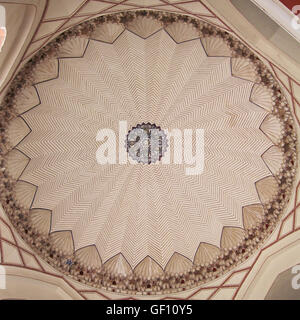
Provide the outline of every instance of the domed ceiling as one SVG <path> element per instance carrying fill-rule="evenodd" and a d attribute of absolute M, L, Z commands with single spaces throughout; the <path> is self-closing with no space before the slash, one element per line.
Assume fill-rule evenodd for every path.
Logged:
<path fill-rule="evenodd" d="M 273 231 L 283 214 L 291 193 L 296 167 L 296 132 L 289 104 L 279 84 L 265 64 L 245 45 L 225 31 L 207 23 L 182 15 L 153 11 L 137 11 L 104 16 L 91 20 L 66 31 L 43 48 L 23 67 L 13 82 L 4 100 L 1 153 L 3 168 L 1 174 L 1 202 L 12 223 L 22 237 L 38 255 L 59 271 L 81 282 L 106 290 L 127 294 L 164 294 L 190 289 L 217 278 L 249 258 Z M 129 153 L 130 135 L 135 129 L 151 128 L 163 134 L 163 147 L 153 162 L 146 153 L 146 161 Z M 97 154 L 102 148 L 115 152 L 113 160 L 100 164 Z M 104 129 L 115 134 L 110 141 L 98 132 Z M 203 163 L 196 162 L 197 147 Z M 203 139 L 201 147 L 197 138 L 197 131 Z"/>

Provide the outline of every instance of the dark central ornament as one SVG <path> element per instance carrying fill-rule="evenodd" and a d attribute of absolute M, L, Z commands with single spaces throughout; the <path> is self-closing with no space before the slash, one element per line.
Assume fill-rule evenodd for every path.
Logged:
<path fill-rule="evenodd" d="M 166 151 L 168 146 L 167 135 L 160 127 L 150 123 L 142 123 L 131 129 L 128 133 L 126 139 L 126 146 L 128 154 L 131 158 L 139 163 L 148 164 L 154 163 L 161 160 L 162 157 Z"/>

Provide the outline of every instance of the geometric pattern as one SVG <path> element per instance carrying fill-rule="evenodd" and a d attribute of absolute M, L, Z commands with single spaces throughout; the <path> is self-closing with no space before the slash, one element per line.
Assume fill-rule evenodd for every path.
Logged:
<path fill-rule="evenodd" d="M 138 267 L 139 263 L 148 255 L 162 268 L 166 267 L 175 252 L 186 257 L 191 264 L 200 242 L 224 248 L 231 248 L 243 241 L 243 230 L 242 207 L 261 202 L 266 204 L 277 191 L 276 184 L 273 189 L 263 179 L 271 174 L 261 157 L 273 144 L 259 127 L 269 113 L 262 108 L 248 102 L 254 82 L 246 81 L 249 63 L 245 67 L 240 58 L 237 64 L 231 63 L 237 77 L 231 75 L 230 57 L 207 57 L 200 41 L 182 24 L 170 25 L 166 31 L 158 31 L 150 26 L 141 30 L 153 30 L 145 40 L 126 30 L 109 45 L 92 38 L 88 43 L 85 39 L 74 39 L 62 46 L 58 60 L 54 59 L 41 63 L 35 72 L 35 87 L 40 100 L 39 105 L 22 114 L 22 118 L 31 130 L 30 134 L 18 144 L 17 149 L 31 159 L 21 175 L 17 196 L 22 204 L 33 209 L 43 208 L 52 211 L 51 232 L 55 238 L 55 243 L 69 254 L 76 250 L 95 244 L 103 263 L 121 252 L 133 269 Z M 170 131 L 175 127 L 182 131 L 186 128 L 200 128 L 205 130 L 205 170 L 200 176 L 186 176 L 180 165 L 152 166 L 127 166 L 115 164 L 111 166 L 96 166 L 95 154 L 97 150 L 96 133 L 100 128 L 109 128 L 118 133 L 118 122 L 126 119 L 130 127 L 142 120 L 159 123 Z M 141 71 L 156 68 L 148 76 Z M 149 24 L 155 24 L 152 19 L 143 18 Z M 69 233 L 62 230 L 72 230 L 73 240 Z M 160 55 L 162 47 L 169 49 Z M 146 184 L 138 182 L 140 178 L 145 179 Z M 110 64 L 114 66 L 115 70 L 106 67 Z M 12 132 L 9 137 L 19 136 Z M 70 52 L 77 58 L 71 59 Z"/>
<path fill-rule="evenodd" d="M 220 279 L 219 283 L 206 284 L 182 297 L 182 299 L 212 299 L 217 298 L 217 294 L 224 292 L 228 292 L 227 299 L 234 299 L 256 262 L 264 251 L 300 229 L 300 214 L 299 181 L 296 187 L 296 192 L 294 196 L 293 206 L 282 221 L 280 227 L 275 233 L 266 246 L 259 251 L 254 261 L 249 260 L 242 268 L 237 268 Z M 273 71 L 274 76 L 280 83 L 291 102 L 298 127 L 300 124 L 300 83 L 294 79 L 274 63 L 263 57 L 267 64 Z M 15 232 L 4 215 L 0 222 L 1 227 L 11 230 L 7 233 L 1 229 L 0 234 L 0 260 L 2 264 L 13 265 L 16 262 L 4 261 L 5 254 L 4 250 L 6 242 L 18 249 L 17 250 L 18 254 L 27 253 L 39 262 L 40 258 L 28 248 Z M 168 9 L 180 12 L 185 12 L 195 16 L 199 16 L 201 20 L 205 15 L 201 10 L 196 11 L 196 7 L 200 6 L 205 7 L 202 1 L 190 1 L 186 5 L 185 9 L 181 8 L 179 10 L 180 5 L 174 5 L 169 1 L 161 1 Z M 66 15 L 58 18 L 66 28 L 71 25 L 90 18 L 90 13 L 83 15 L 79 18 L 80 12 L 84 7 L 79 5 L 77 10 L 68 16 Z M 95 299 L 93 298 L 109 299 L 113 297 L 108 294 L 104 294 L 99 290 L 92 289 L 87 287 L 83 290 L 82 286 L 77 288 L 70 284 L 84 299 Z M 62 31 L 63 27 L 54 32 L 49 32 L 48 36 L 28 46 L 27 51 L 28 55 L 23 55 L 23 61 L 33 53 L 33 49 L 39 44 L 46 43 L 53 35 Z M 44 268 L 40 267 L 39 271 L 62 279 L 69 284 L 68 278 L 55 272 L 48 271 Z M 212 11 L 208 20 L 215 20 L 217 24 L 224 23 L 221 18 L 217 17 Z M 27 263 L 19 263 L 25 268 L 33 270 L 34 267 Z M 41 22 L 38 28 L 52 19 L 49 14 L 50 19 L 45 19 L 45 22 Z M 120 5 L 115 0 L 114 9 L 117 10 Z M 120 10 L 126 10 L 135 5 L 128 5 L 128 8 L 120 7 Z M 236 32 L 227 27 L 229 31 L 239 37 Z M 140 1 L 139 3 L 140 7 L 145 7 Z M 18 262 L 22 260 L 22 255 L 18 258 Z M 96 1 L 100 3 L 106 3 L 106 1 Z M 174 299 L 174 295 L 169 297 L 164 297 Z M 105 9 L 98 14 L 106 12 Z M 19 238 L 15 242 L 13 238 Z M 92 14 L 97 15 L 94 10 Z M 191 4 L 190 9 L 186 8 Z M 192 9 L 192 4 L 196 5 Z M 47 15 L 48 14 L 44 14 L 44 19 Z M 148 1 L 150 8 L 150 1 Z"/>
<path fill-rule="evenodd" d="M 259 87 L 260 78 L 254 63 L 241 56 L 235 56 L 222 37 L 212 37 L 212 41 L 202 36 L 192 23 L 173 22 L 164 27 L 153 16 L 142 13 L 125 25 L 126 29 L 112 27 L 111 31 L 100 26 L 88 37 L 75 37 L 61 45 L 57 58 L 50 58 L 38 64 L 33 73 L 34 90 L 26 89 L 20 99 L 37 94 L 39 102 L 9 123 L 7 134 L 9 145 L 14 148 L 12 158 L 14 163 L 16 154 L 27 155 L 25 166 L 15 186 L 15 199 L 27 210 L 34 228 L 44 234 L 49 230 L 50 245 L 54 246 L 59 254 L 72 263 L 73 255 L 86 267 L 118 274 L 127 273 L 143 279 L 158 279 L 166 273 L 171 276 L 189 273 L 198 262 L 199 268 L 207 268 L 219 255 L 242 247 L 248 232 L 264 219 L 263 207 L 276 200 L 279 184 L 272 171 L 279 173 L 284 160 L 279 147 L 274 149 L 273 143 L 279 144 L 282 138 L 281 120 L 271 113 L 274 104 L 272 95 Z M 97 130 L 107 127 L 117 133 L 119 122 L 125 120 L 130 127 L 144 120 L 149 123 L 159 123 L 170 131 L 175 127 L 183 132 L 186 128 L 203 129 L 205 133 L 205 171 L 199 175 L 186 175 L 182 165 L 174 164 L 151 166 L 120 164 L 97 166 L 95 156 L 97 149 Z M 204 26 L 201 32 L 207 32 Z"/>

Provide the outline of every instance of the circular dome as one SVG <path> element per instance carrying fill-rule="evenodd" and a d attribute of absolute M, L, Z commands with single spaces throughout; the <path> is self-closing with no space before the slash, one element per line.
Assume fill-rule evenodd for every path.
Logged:
<path fill-rule="evenodd" d="M 295 171 L 296 160 L 294 127 L 288 104 L 278 84 L 264 65 L 249 49 L 226 32 L 186 16 L 150 11 L 139 11 L 97 18 L 69 30 L 50 43 L 28 62 L 15 79 L 4 101 L 3 118 L 2 124 L 1 200 L 5 210 L 24 239 L 51 264 L 63 272 L 83 282 L 118 292 L 155 294 L 187 289 L 219 276 L 249 256 L 274 228 L 288 200 Z M 152 129 L 161 137 L 160 144 L 149 137 Z M 138 141 L 147 144 L 147 150 L 140 147 L 132 151 Z M 154 147 L 149 161 L 150 140 Z M 147 132 L 144 139 L 135 137 Z"/>

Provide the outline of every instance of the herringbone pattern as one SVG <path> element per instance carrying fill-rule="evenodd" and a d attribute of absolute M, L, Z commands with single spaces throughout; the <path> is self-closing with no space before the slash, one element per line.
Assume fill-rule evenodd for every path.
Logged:
<path fill-rule="evenodd" d="M 231 57 L 207 57 L 199 38 L 178 44 L 163 29 L 146 39 L 126 30 L 112 44 L 90 40 L 83 57 L 74 59 L 59 59 L 59 78 L 35 84 L 42 104 L 22 115 L 32 131 L 17 148 L 32 159 L 20 178 L 39 187 L 32 207 L 52 210 L 51 232 L 71 229 L 73 235 L 75 250 L 95 244 L 103 263 L 121 252 L 134 269 L 148 255 L 164 268 L 174 253 L 178 252 L 193 261 L 200 242 L 209 243 L 220 248 L 223 226 L 243 227 L 242 207 L 260 202 L 254 182 L 271 175 L 261 156 L 273 144 L 259 127 L 269 113 L 249 100 L 254 82 L 243 79 L 235 68 L 236 77 L 231 76 Z M 100 143 L 96 141 L 97 130 L 108 127 L 117 133 L 120 120 L 127 120 L 129 129 L 139 123 L 149 121 L 169 130 L 176 128 L 183 130 L 201 128 L 205 131 L 205 167 L 202 176 L 185 176 L 185 165 L 99 165 L 96 161 L 96 152 Z M 53 68 L 49 70 L 51 79 L 55 74 L 55 63 L 49 63 Z M 81 47 L 73 49 L 77 55 L 83 51 Z M 45 67 L 39 80 L 45 77 Z M 72 48 L 68 47 L 68 58 Z"/>

